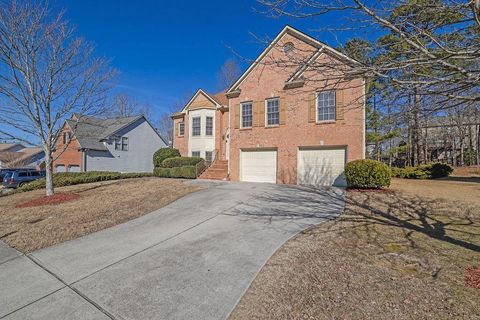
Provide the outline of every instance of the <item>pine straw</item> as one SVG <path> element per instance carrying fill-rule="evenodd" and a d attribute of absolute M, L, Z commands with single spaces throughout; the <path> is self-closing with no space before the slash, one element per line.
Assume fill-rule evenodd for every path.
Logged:
<path fill-rule="evenodd" d="M 348 193 L 345 213 L 337 220 L 326 223 L 303 233 L 285 244 L 269 261 L 257 277 L 232 314 L 230 319 L 471 319 L 480 316 L 480 295 L 478 289 L 465 285 L 466 269 L 478 264 L 480 257 L 480 206 L 477 193 L 475 198 L 468 202 L 459 202 L 458 198 L 465 199 L 464 194 L 471 194 L 480 184 L 457 185 L 440 194 L 450 194 L 450 199 L 438 199 L 433 190 L 443 190 L 445 183 L 432 181 L 426 184 L 417 180 L 395 180 L 394 189 L 408 189 L 409 193 L 397 191 L 393 193 L 354 192 Z"/>
<path fill-rule="evenodd" d="M 0 198 L 0 239 L 19 250 L 26 253 L 61 242 L 75 238 L 119 224 L 151 212 L 191 192 L 196 191 L 199 187 L 184 184 L 182 180 L 176 179 L 164 179 L 153 177 L 101 182 L 58 188 L 56 192 L 63 193 L 68 192 L 77 194 L 80 198 L 59 204 L 36 207 L 14 208 L 20 204 L 43 197 L 44 190 L 38 190 L 15 194 Z"/>

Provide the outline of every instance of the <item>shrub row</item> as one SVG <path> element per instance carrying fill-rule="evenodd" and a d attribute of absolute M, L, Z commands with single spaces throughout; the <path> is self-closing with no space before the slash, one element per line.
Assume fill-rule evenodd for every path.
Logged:
<path fill-rule="evenodd" d="M 97 171 L 93 171 L 89 172 L 85 172 L 75 173 L 71 172 L 57 173 L 54 174 L 53 179 L 54 186 L 57 187 L 88 183 L 103 181 L 124 179 L 133 178 L 152 176 L 152 173 L 121 173 L 117 172 Z M 23 186 L 18 190 L 22 191 L 28 191 L 45 188 L 45 179 L 43 178 L 31 182 Z"/>
<path fill-rule="evenodd" d="M 400 178 L 415 179 L 432 179 L 446 177 L 450 175 L 453 171 L 453 167 L 447 164 L 436 162 L 431 163 L 414 167 L 396 168 L 392 168 L 392 176 Z"/>
<path fill-rule="evenodd" d="M 174 167 L 170 168 L 160 167 L 155 167 L 153 173 L 156 176 L 166 178 L 180 178 L 195 179 L 196 177 L 196 167 L 194 166 L 182 166 L 180 167 Z"/>
<path fill-rule="evenodd" d="M 153 157 L 153 161 L 154 167 L 159 167 L 161 166 L 163 161 L 166 159 L 174 157 L 179 157 L 181 156 L 179 150 L 174 148 L 161 148 L 154 153 Z"/>
<path fill-rule="evenodd" d="M 199 157 L 173 157 L 171 158 L 164 159 L 160 166 L 161 167 L 166 168 L 170 168 L 186 166 L 194 166 L 200 162 L 205 160 Z"/>
<path fill-rule="evenodd" d="M 391 180 L 391 170 L 387 165 L 381 162 L 373 160 L 356 160 L 346 164 L 345 169 L 345 174 L 347 182 L 347 186 L 350 188 L 378 188 L 389 187 Z"/>

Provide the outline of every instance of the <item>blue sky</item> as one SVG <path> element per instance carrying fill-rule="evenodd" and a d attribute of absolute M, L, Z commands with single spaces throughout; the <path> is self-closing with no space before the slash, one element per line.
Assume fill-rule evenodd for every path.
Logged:
<path fill-rule="evenodd" d="M 343 22 L 341 16 L 322 17 L 321 19 L 297 20 L 285 17 L 278 19 L 272 18 L 256 11 L 264 9 L 253 0 L 224 1 L 216 0 L 195 1 L 113 0 L 55 0 L 50 3 L 56 8 L 65 8 L 67 17 L 77 28 L 78 34 L 95 43 L 98 54 L 111 58 L 113 67 L 120 71 L 115 90 L 127 93 L 141 102 L 147 102 L 154 107 L 154 117 L 201 86 L 209 92 L 216 92 L 218 88 L 216 75 L 222 64 L 234 55 L 230 47 L 245 57 L 254 59 L 264 47 L 251 35 L 273 38 L 287 23 L 333 46 L 337 46 L 345 41 L 345 35 L 332 36 L 332 34 L 315 32 L 321 27 Z M 243 63 L 241 68 L 245 69 L 247 65 Z"/>

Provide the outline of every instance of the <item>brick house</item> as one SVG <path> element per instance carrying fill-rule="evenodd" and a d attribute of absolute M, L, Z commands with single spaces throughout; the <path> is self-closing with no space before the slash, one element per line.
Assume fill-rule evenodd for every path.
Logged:
<path fill-rule="evenodd" d="M 224 93 L 210 95 L 200 89 L 182 110 L 172 116 L 175 129 L 173 146 L 178 148 L 183 156 L 201 156 L 209 160 L 216 155 L 216 162 L 200 177 L 213 178 L 228 178 L 234 181 L 246 181 L 314 185 L 345 185 L 343 172 L 346 161 L 365 158 L 365 109 L 364 100 L 365 84 L 363 78 L 346 77 L 345 73 L 355 61 L 311 37 L 287 25 L 233 85 Z M 325 72 L 319 72 L 319 66 L 325 66 Z"/>
<path fill-rule="evenodd" d="M 93 117 L 81 116 L 74 114 L 71 119 L 66 120 L 57 138 L 53 155 L 55 172 L 113 171 L 118 172 L 153 172 L 153 153 L 161 148 L 167 147 L 166 143 L 143 115 L 139 116 L 103 119 Z"/>

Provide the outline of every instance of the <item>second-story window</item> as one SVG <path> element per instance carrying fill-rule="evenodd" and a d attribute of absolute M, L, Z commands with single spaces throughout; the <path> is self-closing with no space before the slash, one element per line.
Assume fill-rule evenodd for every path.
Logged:
<path fill-rule="evenodd" d="M 200 136 L 201 134 L 201 118 L 199 117 L 195 117 L 193 118 L 192 119 L 192 136 Z"/>
<path fill-rule="evenodd" d="M 121 137 L 116 137 L 115 140 L 115 150 L 121 150 Z"/>
<path fill-rule="evenodd" d="M 213 117 L 208 117 L 207 115 L 206 120 L 206 129 L 205 134 L 208 136 L 212 136 L 213 134 Z"/>
<path fill-rule="evenodd" d="M 241 106 L 241 128 L 248 128 L 252 127 L 252 103 L 250 102 L 246 103 L 242 103 Z"/>
<path fill-rule="evenodd" d="M 336 107 L 335 94 L 335 90 L 329 90 L 327 91 L 322 91 L 317 93 L 317 122 L 328 121 L 336 121 Z"/>
<path fill-rule="evenodd" d="M 71 132 L 64 132 L 63 135 L 63 144 L 69 144 L 71 140 Z"/>
<path fill-rule="evenodd" d="M 266 124 L 267 126 L 278 125 L 279 123 L 279 100 L 280 99 L 277 98 L 273 99 L 268 99 L 266 102 Z"/>
<path fill-rule="evenodd" d="M 122 137 L 122 151 L 128 151 L 128 146 L 129 148 L 128 142 L 128 138 L 126 137 Z"/>
<path fill-rule="evenodd" d="M 115 150 L 120 151 L 128 151 L 129 143 L 128 141 L 128 137 L 116 137 L 115 140 Z"/>
<path fill-rule="evenodd" d="M 184 123 L 182 122 L 180 123 L 179 124 L 179 129 L 178 127 L 179 131 L 179 136 L 184 136 Z"/>

